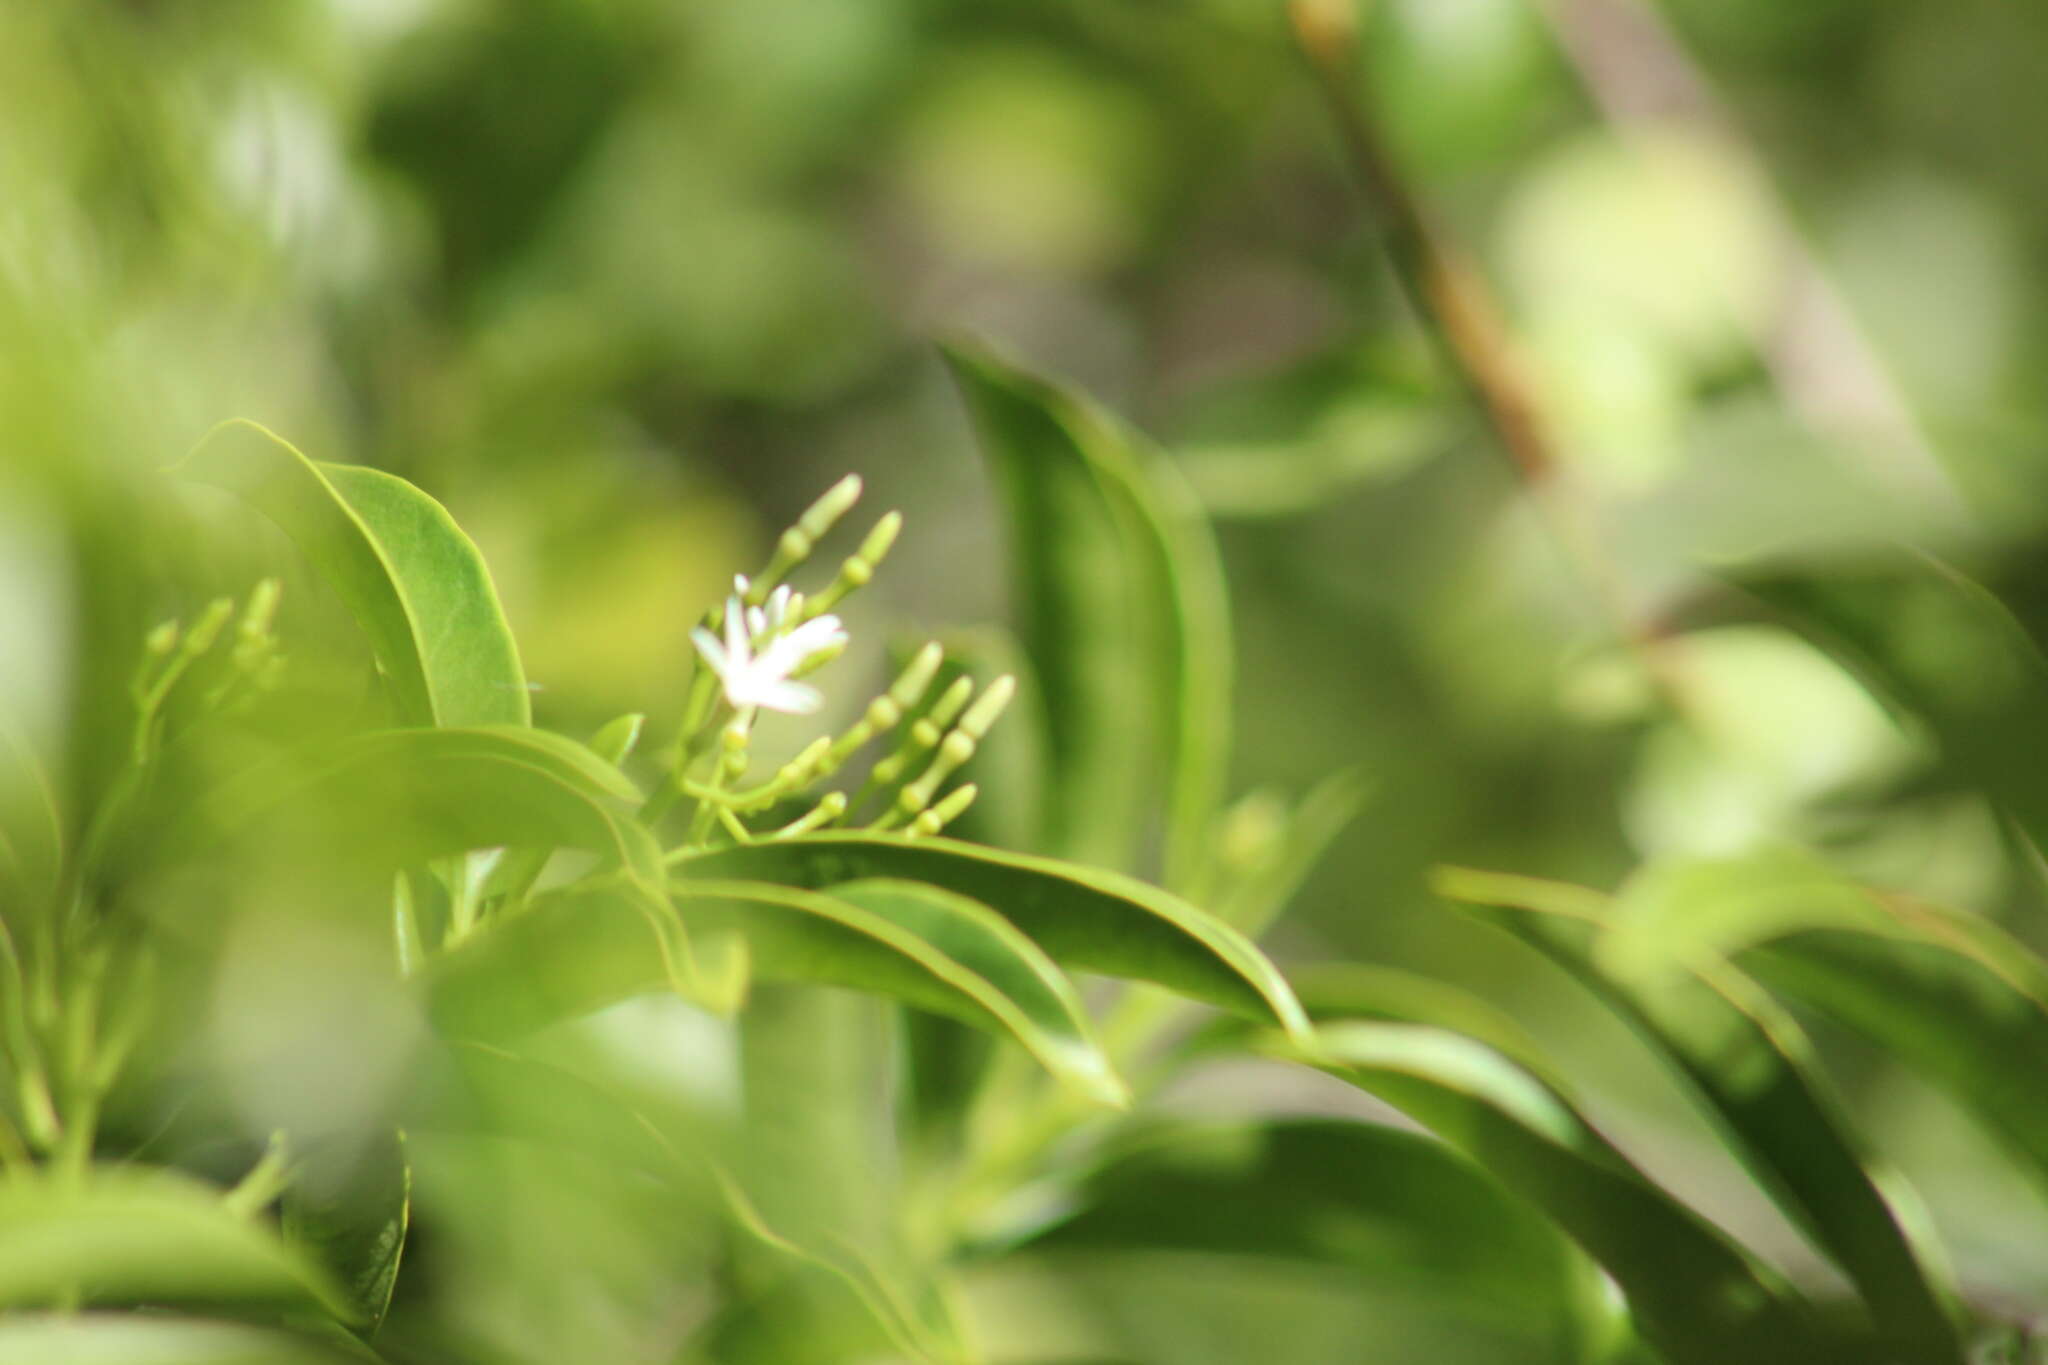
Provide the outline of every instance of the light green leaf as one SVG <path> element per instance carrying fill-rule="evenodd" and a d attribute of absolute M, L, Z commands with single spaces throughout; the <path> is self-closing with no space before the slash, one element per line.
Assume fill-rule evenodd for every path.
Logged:
<path fill-rule="evenodd" d="M 1359 1276 L 1362 1288 L 1384 1286 L 1437 1301 L 1442 1307 L 1516 1338 L 1518 1361 L 1582 1362 L 1613 1329 L 1592 1264 L 1543 1217 L 1438 1141 L 1393 1128 L 1345 1121 L 1295 1120 L 1268 1125 L 1208 1124 L 1157 1129 L 1121 1142 L 1075 1194 L 1081 1211 L 1025 1245 L 1033 1254 L 1152 1250 L 1304 1262 Z"/>
<path fill-rule="evenodd" d="M 336 1365 L 377 1360 L 369 1351 L 337 1342 L 331 1345 L 287 1333 L 242 1324 L 171 1317 L 159 1314 L 68 1313 L 64 1314 L 21 1314 L 0 1320 L 0 1365 Z"/>
<path fill-rule="evenodd" d="M 1307 1019 L 1278 969 L 1247 938 L 1196 906 L 1132 878 L 1035 856 L 998 851 L 945 839 L 843 832 L 764 842 L 685 857 L 674 867 L 683 884 L 694 878 L 765 881 L 816 889 L 873 877 L 920 881 L 977 901 L 1006 918 L 1056 960 L 1067 967 L 1153 982 L 1182 994 L 1280 1026 L 1301 1040 L 1309 1036 Z"/>
<path fill-rule="evenodd" d="M 1129 1102 L 1128 1090 L 1097 1043 L 1079 993 L 1058 966 L 1029 938 L 996 912 L 965 897 L 915 882 L 880 879 L 841 883 L 831 888 L 830 895 L 878 916 L 911 933 L 977 975 L 991 990 L 973 992 L 984 1008 L 1050 1070 L 1080 1091 L 1106 1104 L 1121 1107 Z"/>
<path fill-rule="evenodd" d="M 330 846 L 350 848 L 357 864 L 412 865 L 474 849 L 504 845 L 588 849 L 626 872 L 651 895 L 660 893 L 660 850 L 633 818 L 640 794 L 618 771 L 572 740 L 526 727 L 503 727 L 387 730 L 352 736 L 284 774 L 258 773 L 221 793 L 207 820 L 211 827 L 267 838 L 272 829 L 314 835 Z"/>
<path fill-rule="evenodd" d="M 410 1222 L 412 1174 L 402 1133 L 384 1129 L 359 1142 L 335 1139 L 294 1155 L 292 1180 L 280 1203 L 281 1226 L 287 1243 L 305 1249 L 342 1283 L 358 1318 L 372 1334 L 383 1321 L 395 1287 Z"/>
<path fill-rule="evenodd" d="M 979 350 L 956 347 L 946 351 L 1009 509 L 1017 625 L 1042 693 L 1051 769 L 1043 814 L 1049 851 L 1089 862 L 1129 866 L 1156 791 L 1165 791 L 1167 884 L 1183 888 L 1197 877 L 1227 771 L 1232 659 L 1227 595 L 1213 538 L 1198 503 L 1169 460 L 1089 400 L 1023 373 Z"/>
<path fill-rule="evenodd" d="M 529 699 L 517 652 L 486 568 L 474 545 L 437 502 L 404 480 L 365 467 L 313 462 L 282 439 L 255 423 L 237 419 L 216 427 L 176 469 L 191 477 L 232 490 L 261 510 L 289 534 L 352 611 L 395 689 L 401 716 L 412 725 L 526 725 L 530 719 Z"/>
<path fill-rule="evenodd" d="M 692 879 L 676 884 L 680 908 L 693 933 L 739 935 L 756 976 L 766 980 L 811 981 L 869 991 L 1011 1035 L 1056 1076 L 1102 1103 L 1122 1104 L 1127 1093 L 1092 1037 L 1074 989 L 1036 946 L 991 910 L 934 888 L 883 882 L 853 883 L 825 894 L 769 884 Z M 669 977 L 649 914 L 618 891 L 597 887 L 551 897 L 437 960 L 430 971 L 430 997 L 437 1026 L 460 1037 L 510 1037 L 667 986 Z"/>
<path fill-rule="evenodd" d="M 0 1184 L 0 1305 L 30 1307 L 55 1303 L 76 1294 L 82 1302 L 112 1304 L 174 1301 L 280 1305 L 353 1317 L 346 1299 L 319 1268 L 297 1254 L 261 1223 L 238 1216 L 222 1203 L 220 1191 L 169 1171 L 134 1168 L 96 1168 L 81 1187 L 68 1187 L 52 1180 L 16 1178 Z"/>
<path fill-rule="evenodd" d="M 1639 876 L 1607 913 L 1586 914 L 1583 905 L 1560 911 L 1554 894 L 1521 899 L 1496 882 L 1469 908 L 1475 916 L 1504 928 L 1551 958 L 1603 1000 L 1686 1078 L 1764 1188 L 1856 1284 L 1883 1340 L 1904 1360 L 1958 1363 L 1964 1349 L 1947 1305 L 1952 1295 L 1914 1245 L 1912 1221 L 1917 1206 L 1894 1173 L 1875 1173 L 1812 1061 L 1810 1044 L 1791 1017 L 1746 976 L 1723 962 L 1702 959 L 1700 925 L 1729 920 L 1718 899 L 1732 896 L 1739 909 L 1780 921 L 1788 909 L 1769 894 L 1775 877 L 1789 871 L 1795 877 L 1783 887 L 1793 893 L 1821 886 L 1801 859 L 1767 858 L 1744 879 L 1734 864 L 1697 864 L 1692 896 L 1672 895 L 1671 877 Z M 1638 933 L 1625 971 L 1614 966 L 1603 941 L 1622 932 L 1606 926 L 1627 924 Z M 1669 956 L 1656 961 L 1654 926 L 1670 928 Z"/>
<path fill-rule="evenodd" d="M 2012 813 L 2038 845 L 2048 846 L 2048 786 L 2039 779 L 2048 765 L 2048 662 L 2028 633 L 1990 593 L 1947 564 L 1924 554 L 1901 552 L 1883 559 L 1864 575 L 1746 577 L 1738 585 L 1770 606 L 1791 626 L 1854 673 L 1882 699 L 1923 721 L 1933 734 L 1951 778 L 1981 790 Z"/>

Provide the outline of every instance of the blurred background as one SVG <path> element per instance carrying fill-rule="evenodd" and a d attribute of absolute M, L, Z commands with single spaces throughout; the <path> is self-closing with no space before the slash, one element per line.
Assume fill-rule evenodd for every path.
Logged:
<path fill-rule="evenodd" d="M 1842 566 L 1890 539 L 1933 547 L 1984 574 L 2024 616 L 2048 610 L 2047 157 L 2039 132 L 2048 10 L 1987 0 L 1381 0 L 1361 8 L 1360 89 L 1400 171 L 1497 289 L 1560 461 L 1550 490 L 1584 532 L 1576 549 L 1554 535 L 1401 296 L 1320 98 L 1274 0 L 101 0 L 0 6 L 0 703 L 54 727 L 82 679 L 65 674 L 45 502 L 86 466 L 138 481 L 230 415 L 261 420 L 315 456 L 400 472 L 446 502 L 494 566 L 546 723 L 579 733 L 625 709 L 673 724 L 688 669 L 687 627 L 807 501 L 847 470 L 909 521 L 888 572 L 857 605 L 870 640 L 1005 618 L 999 513 L 934 340 L 973 334 L 1093 394 L 1164 444 L 1217 520 L 1240 632 L 1236 788 L 1295 792 L 1336 767 L 1357 767 L 1376 794 L 1277 932 L 1282 958 L 1392 961 L 1490 991 L 1585 1069 L 1679 1188 L 1744 1199 L 1665 1081 L 1558 979 L 1431 902 L 1425 870 L 1449 860 L 1610 885 L 1646 855 L 1736 851 L 1777 836 L 1820 844 L 1860 875 L 1997 915 L 2038 941 L 2041 922 L 1999 827 L 1977 799 L 1915 782 L 1924 749 L 1834 664 L 1769 626 L 1691 624 L 1720 569 L 1769 555 Z M 2023 1192 L 1941 1106 L 1873 1072 L 1874 1129 L 1921 1181 L 1978 1279 L 2040 1294 L 2048 1252 L 2010 1245 Z M 1707 726 L 1662 724 L 1616 621 L 1654 629 Z M 141 623 L 178 606 L 144 576 L 122 608 Z"/>

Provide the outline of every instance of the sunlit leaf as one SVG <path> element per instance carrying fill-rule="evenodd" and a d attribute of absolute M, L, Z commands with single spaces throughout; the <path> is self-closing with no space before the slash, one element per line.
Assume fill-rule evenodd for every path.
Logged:
<path fill-rule="evenodd" d="M 1122 1104 L 1124 1088 L 1094 1042 L 1074 990 L 1044 953 L 998 915 L 957 895 L 926 887 L 889 882 L 855 882 L 823 894 L 765 883 L 692 879 L 677 883 L 679 910 L 695 934 L 733 933 L 745 942 L 754 973 L 763 980 L 810 981 L 869 991 L 1008 1034 L 1069 1084 L 1105 1103 Z M 429 979 L 435 1019 L 444 1030 L 463 1036 L 509 1037 L 667 986 L 668 974 L 648 911 L 618 891 L 598 887 L 550 897 L 435 962 Z"/>
<path fill-rule="evenodd" d="M 364 467 L 311 461 L 285 441 L 253 422 L 235 420 L 217 427 L 179 467 L 180 473 L 236 491 L 285 529 L 348 606 L 396 690 L 403 719 L 417 725 L 526 725 L 530 718 L 529 698 L 517 651 L 484 563 L 475 547 L 438 503 L 404 480 Z"/>
<path fill-rule="evenodd" d="M 944 839 L 858 833 L 829 833 L 741 846 L 686 857 L 674 866 L 679 877 L 769 881 L 816 889 L 873 877 L 918 880 L 964 896 L 996 910 L 1065 967 L 1153 982 L 1191 997 L 1282 1026 L 1297 1037 L 1307 1037 L 1307 1020 L 1280 972 L 1248 939 L 1199 908 L 1135 879 L 1054 860 L 993 850 Z"/>
<path fill-rule="evenodd" d="M 309 757 L 304 770 L 255 774 L 220 794 L 211 825 L 244 834 L 274 827 L 304 833 L 312 829 L 332 845 L 351 847 L 357 861 L 409 865 L 474 849 L 511 845 L 584 848 L 625 869 L 648 890 L 659 890 L 659 853 L 650 835 L 632 818 L 640 793 L 615 769 L 570 739 L 522 727 L 389 730 L 360 734 Z"/>
<path fill-rule="evenodd" d="M 1046 845 L 1053 852 L 1091 862 L 1128 866 L 1156 791 L 1166 793 L 1166 881 L 1184 886 L 1198 869 L 1228 764 L 1231 658 L 1228 604 L 1215 547 L 1197 501 L 1165 458 L 1093 404 L 978 351 L 955 347 L 946 352 L 978 427 L 1009 512 L 1017 625 L 1042 691 L 1052 774 L 1045 810 Z"/>
<path fill-rule="evenodd" d="M 238 1323 L 195 1320 L 155 1314 L 68 1313 L 64 1314 L 22 1314 L 0 1319 L 0 1365 L 347 1365 L 351 1362 L 376 1362 L 376 1355 L 336 1340 L 326 1342 Z"/>
<path fill-rule="evenodd" d="M 0 1183 L 0 1304 L 29 1308 L 76 1298 L 85 1303 L 189 1302 L 273 1304 L 352 1317 L 348 1301 L 319 1268 L 292 1250 L 270 1229 L 227 1208 L 218 1190 L 168 1171 L 137 1168 L 96 1168 L 81 1186 L 50 1179 L 15 1179 Z"/>
<path fill-rule="evenodd" d="M 1032 941 L 999 914 L 967 898 L 915 882 L 879 879 L 835 884 L 830 896 L 869 911 L 927 942 L 981 978 L 994 990 L 986 995 L 976 992 L 984 1007 L 1055 1074 L 1106 1104 L 1120 1106 L 1128 1102 L 1128 1091 L 1097 1044 L 1079 993 L 1058 966 Z"/>
<path fill-rule="evenodd" d="M 1740 586 L 1772 608 L 1790 625 L 1859 676 L 1879 696 L 1927 725 L 1952 780 L 1981 790 L 2012 813 L 2038 844 L 2048 843 L 2048 786 L 2039 779 L 2048 766 L 2048 662 L 2027 632 L 1995 598 L 1958 571 L 1930 556 L 1901 552 L 1883 558 L 1867 571 L 1818 576 L 1755 574 L 1738 580 Z"/>

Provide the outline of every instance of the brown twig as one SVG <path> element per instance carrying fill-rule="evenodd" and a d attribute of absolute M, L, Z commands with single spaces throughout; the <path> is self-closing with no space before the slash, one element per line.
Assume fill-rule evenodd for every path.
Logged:
<path fill-rule="evenodd" d="M 1289 11 L 1296 38 L 1321 86 L 1349 160 L 1378 216 L 1379 233 L 1397 278 L 1422 322 L 1429 327 L 1468 385 L 1506 451 L 1526 480 L 1539 481 L 1549 476 L 1556 463 L 1496 307 L 1475 266 L 1431 218 L 1400 174 L 1366 114 L 1365 92 L 1354 68 L 1355 29 L 1350 4 L 1294 0 Z"/>
<path fill-rule="evenodd" d="M 1443 226 L 1437 223 L 1400 173 L 1370 117 L 1370 94 L 1357 70 L 1353 0 L 1290 0 L 1289 15 L 1298 44 L 1315 74 L 1350 163 L 1377 214 L 1379 233 L 1394 273 L 1422 324 L 1431 332 L 1484 415 L 1522 481 L 1524 489 L 1672 714 L 1686 715 L 1685 690 L 1658 625 L 1631 606 L 1621 576 L 1582 507 L 1563 494 L 1553 476 L 1559 466 L 1555 443 L 1534 401 L 1492 291 L 1477 267 Z"/>

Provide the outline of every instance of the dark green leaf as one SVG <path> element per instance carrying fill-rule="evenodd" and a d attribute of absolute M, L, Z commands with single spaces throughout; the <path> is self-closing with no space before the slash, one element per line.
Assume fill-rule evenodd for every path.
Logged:
<path fill-rule="evenodd" d="M 1277 968 L 1246 938 L 1204 911 L 1168 893 L 1128 877 L 1043 858 L 988 849 L 951 840 L 845 832 L 757 843 L 684 858 L 675 869 L 684 884 L 695 878 L 775 882 L 814 889 L 874 877 L 921 881 L 964 896 L 1000 913 L 1060 963 L 1073 968 L 1148 981 L 1243 1014 L 1279 1024 L 1298 1039 L 1308 1037 L 1308 1021 Z"/>
<path fill-rule="evenodd" d="M 1558 904 L 1555 893 L 1521 896 L 1524 880 L 1447 873 L 1438 880 L 1445 893 L 1471 903 L 1474 915 L 1504 928 L 1550 957 L 1609 1005 L 1685 1076 L 1765 1189 L 1856 1284 L 1883 1338 L 1902 1360 L 1959 1363 L 1964 1353 L 1946 1301 L 1909 1235 L 1908 1220 L 1886 1196 L 1905 1196 L 1894 1175 L 1880 1184 L 1811 1060 L 1811 1048 L 1796 1023 L 1746 976 L 1724 963 L 1702 960 L 1693 950 L 1700 920 L 1713 920 L 1719 896 L 1748 896 L 1751 906 L 1767 910 L 1771 871 L 1746 883 L 1725 866 L 1712 866 L 1696 897 L 1675 896 L 1654 881 L 1625 888 L 1611 912 Z M 1669 954 L 1658 961 L 1639 940 L 1630 972 L 1616 970 L 1599 950 L 1612 922 L 1642 931 L 1658 923 L 1673 929 Z M 1794 862 L 1795 888 L 1814 885 L 1805 867 Z"/>
<path fill-rule="evenodd" d="M 1023 373 L 978 350 L 954 348 L 947 352 L 1006 500 L 1012 528 L 1013 583 L 1020 631 L 1042 693 L 1051 767 L 1044 816 L 1048 849 L 1089 862 L 1128 866 L 1156 789 L 1166 792 L 1166 874 L 1169 885 L 1187 886 L 1200 866 L 1227 770 L 1231 671 L 1228 601 L 1213 540 L 1199 505 L 1168 460 L 1091 401 Z"/>
<path fill-rule="evenodd" d="M 318 1267 L 298 1255 L 262 1223 L 233 1213 L 222 1201 L 220 1191 L 168 1171 L 101 1167 L 80 1188 L 45 1179 L 0 1181 L 0 1305 L 28 1307 L 57 1303 L 75 1294 L 82 1302 L 110 1304 L 175 1301 L 279 1305 L 352 1316 L 347 1300 Z"/>
<path fill-rule="evenodd" d="M 2039 844 L 2048 845 L 2048 787 L 2039 778 L 2048 765 L 2048 663 L 2026 631 L 1992 595 L 1951 567 L 1927 555 L 1902 551 L 1882 559 L 1861 575 L 1751 577 L 1740 585 L 1772 608 L 1792 627 L 1857 675 L 1882 699 L 1927 723 L 1939 748 L 1943 764 L 1955 781 L 1981 789 L 2013 814 Z"/>
<path fill-rule="evenodd" d="M 1426 1025 L 1358 1022 L 1325 1025 L 1314 1054 L 1292 1053 L 1362 1088 L 1421 1122 L 1512 1190 L 1543 1210 L 1622 1287 L 1639 1331 L 1675 1365 L 1801 1365 L 1852 1359 L 1829 1348 L 1803 1301 L 1716 1230 L 1654 1185 L 1593 1129 L 1560 1093 L 1535 1075 L 1472 1038 Z"/>
<path fill-rule="evenodd" d="M 1461 1315 L 1494 1326 L 1520 1339 L 1519 1361 L 1587 1359 L 1591 1338 L 1603 1338 L 1604 1294 L 1590 1263 L 1546 1220 L 1442 1144 L 1416 1134 L 1379 1126 L 1331 1120 L 1299 1120 L 1265 1126 L 1211 1124 L 1154 1131 L 1122 1144 L 1076 1194 L 1083 1210 L 1028 1244 L 1030 1251 L 1159 1250 L 1303 1261 L 1357 1275 L 1367 1287 L 1387 1286 L 1440 1300 Z"/>
<path fill-rule="evenodd" d="M 281 1225 L 288 1244 L 303 1247 L 343 1285 L 357 1316 L 372 1333 L 382 1322 L 393 1294 L 410 1220 L 412 1177 L 402 1134 L 384 1129 L 359 1142 L 333 1139 L 293 1156 L 293 1179 L 281 1200 Z"/>
<path fill-rule="evenodd" d="M 352 611 L 397 692 L 402 717 L 414 725 L 526 725 L 530 719 L 529 700 L 517 652 L 484 563 L 473 544 L 437 502 L 403 480 L 365 467 L 314 462 L 260 425 L 238 419 L 218 426 L 178 468 L 183 474 L 236 491 L 288 533 Z"/>
<path fill-rule="evenodd" d="M 1040 947 L 995 911 L 965 897 L 915 882 L 879 879 L 836 884 L 829 896 L 876 915 L 923 941 L 980 979 L 962 983 L 986 1011 L 1054 1073 L 1085 1094 L 1114 1107 L 1129 1103 L 1128 1090 L 1095 1040 L 1085 1008 L 1073 984 Z"/>

